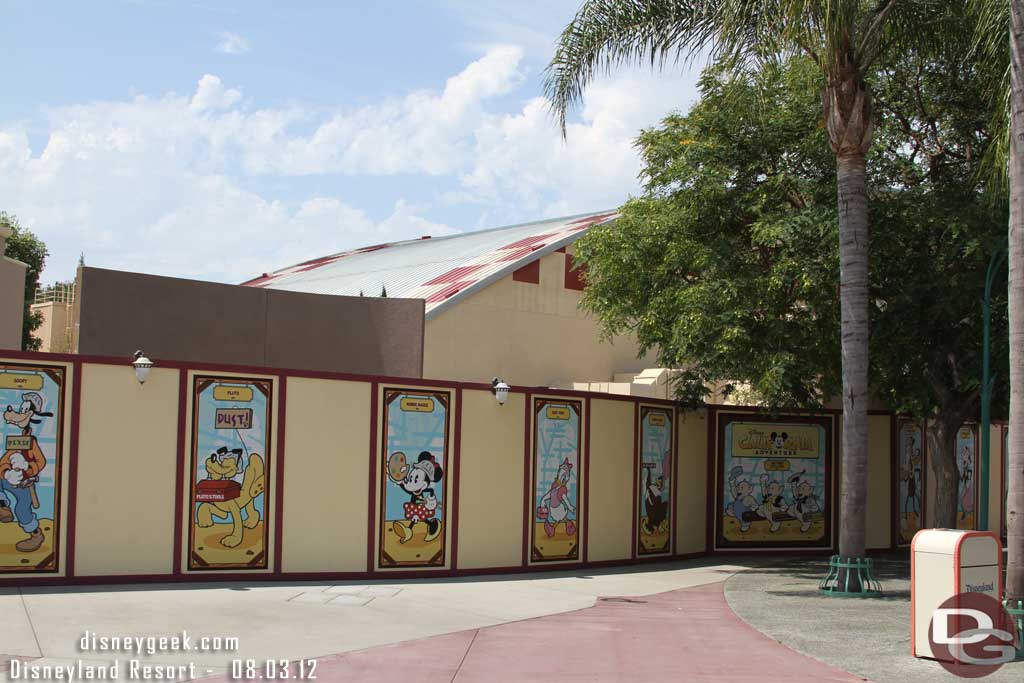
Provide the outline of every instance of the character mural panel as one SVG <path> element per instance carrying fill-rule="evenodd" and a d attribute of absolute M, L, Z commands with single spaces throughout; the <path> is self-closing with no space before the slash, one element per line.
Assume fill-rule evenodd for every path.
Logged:
<path fill-rule="evenodd" d="M 975 503 L 977 496 L 977 455 L 976 432 L 972 425 L 964 425 L 957 431 L 956 444 L 956 460 L 958 472 L 957 511 L 957 529 L 970 530 L 975 529 L 976 522 L 975 511 Z"/>
<path fill-rule="evenodd" d="M 900 420 L 898 430 L 897 493 L 898 514 L 897 545 L 909 545 L 915 533 L 923 527 L 924 512 L 923 499 L 925 489 L 924 434 L 921 423 L 910 420 Z"/>
<path fill-rule="evenodd" d="M 190 512 L 188 531 L 188 570 L 252 569 L 263 570 L 268 568 L 268 525 L 266 516 L 270 466 L 269 452 L 272 393 L 272 380 L 195 376 L 193 387 Z"/>
<path fill-rule="evenodd" d="M 61 504 L 61 480 L 63 469 L 63 443 L 65 368 L 0 363 L 0 405 L 5 406 L 0 426 L 0 553 L 0 572 L 38 573 L 59 571 Z"/>
<path fill-rule="evenodd" d="M 717 518 L 717 547 L 831 547 L 831 418 L 787 418 L 783 420 L 757 420 L 748 416 L 724 414 L 720 416 L 719 449 L 719 502 Z"/>
<path fill-rule="evenodd" d="M 445 566 L 446 525 L 448 520 L 446 487 L 449 462 L 448 457 L 450 392 L 424 390 L 384 389 L 383 432 L 380 519 L 379 568 Z"/>
<path fill-rule="evenodd" d="M 536 561 L 575 560 L 579 558 L 579 509 L 581 402 L 575 401 L 535 398 L 534 403 L 533 478 L 533 494 L 531 534 L 531 560 Z"/>
<path fill-rule="evenodd" d="M 640 406 L 639 460 L 637 526 L 637 555 L 649 555 L 667 553 L 671 551 L 671 484 L 673 453 L 673 413 L 671 409 L 646 406 Z"/>

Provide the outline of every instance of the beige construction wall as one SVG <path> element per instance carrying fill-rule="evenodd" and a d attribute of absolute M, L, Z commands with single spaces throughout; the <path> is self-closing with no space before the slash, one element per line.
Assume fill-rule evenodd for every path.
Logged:
<path fill-rule="evenodd" d="M 714 519 L 708 519 L 708 495 L 713 496 L 712 485 L 708 480 L 708 418 L 706 409 L 688 413 L 681 413 L 677 419 L 678 437 L 678 457 L 676 469 L 676 484 L 677 506 L 675 526 L 676 542 L 676 553 L 684 555 L 705 552 L 707 524 L 714 524 Z"/>
<path fill-rule="evenodd" d="M 635 524 L 634 499 L 634 455 L 636 440 L 632 426 L 635 415 L 635 406 L 632 402 L 605 400 L 592 400 L 590 406 L 589 492 L 587 498 L 589 520 L 588 559 L 592 561 L 603 561 L 628 558 L 632 552 L 633 530 Z"/>
<path fill-rule="evenodd" d="M 369 460 L 367 456 L 371 399 L 370 385 L 365 383 L 291 377 L 287 380 L 285 425 L 292 425 L 285 431 L 286 474 L 284 478 L 282 560 L 285 572 L 342 572 L 365 571 L 366 561 Z"/>
<path fill-rule="evenodd" d="M 573 382 L 612 380 L 615 373 L 634 372 L 657 366 L 654 353 L 638 360 L 635 340 L 625 337 L 601 343 L 598 323 L 578 308 L 581 292 L 564 288 L 565 253 L 555 252 L 540 259 L 540 284 L 520 282 L 508 276 L 425 322 L 423 376 L 473 382 L 488 382 L 496 375 L 517 386 L 571 387 Z"/>
<path fill-rule="evenodd" d="M 87 580 L 91 577 L 185 578 L 197 580 L 236 576 L 404 577 L 423 573 L 537 571 L 562 567 L 666 559 L 635 556 L 637 415 L 642 403 L 672 407 L 665 402 L 573 392 L 511 393 L 503 407 L 484 386 L 443 382 L 406 384 L 399 380 L 358 381 L 344 376 L 231 372 L 169 364 L 155 367 L 143 386 L 123 359 L 81 361 L 72 356 L 24 354 L 0 362 L 62 366 L 67 368 L 60 571 L 41 576 Z M 191 443 L 194 376 L 271 380 L 270 439 L 266 446 L 268 482 L 263 503 L 268 534 L 267 569 L 190 570 L 187 562 L 191 501 Z M 411 393 L 437 390 L 450 393 L 447 467 L 443 483 L 446 498 L 444 565 L 383 568 L 378 564 L 384 435 L 384 393 L 389 387 Z M 541 396 L 581 403 L 578 524 L 580 559 L 537 562 L 527 556 L 523 528 L 533 517 L 529 481 L 533 448 L 532 402 Z M 708 442 L 708 413 L 678 413 L 675 482 L 674 552 L 667 558 L 706 553 L 715 483 L 707 477 L 718 449 Z M 886 548 L 891 544 L 891 415 L 871 415 L 869 425 L 868 546 Z M 998 425 L 993 428 L 993 487 L 1001 486 L 1002 451 Z M 0 572 L 0 584 L 32 582 L 34 574 Z M 991 501 L 993 528 L 999 525 L 999 495 Z M 66 566 L 73 525 L 74 566 Z M 81 373 L 80 398 L 75 402 L 74 377 Z M 72 462 L 77 465 L 77 485 L 71 493 Z M 176 549 L 182 561 L 175 567 Z"/>
<path fill-rule="evenodd" d="M 177 449 L 179 374 L 177 370 L 154 368 L 145 385 L 139 385 L 130 369 L 121 366 L 85 364 L 82 369 L 82 385 L 89 388 L 82 396 L 78 456 L 79 461 L 76 521 L 76 575 L 137 575 L 168 574 L 172 569 L 174 520 Z"/>
<path fill-rule="evenodd" d="M 489 391 L 463 390 L 462 395 L 463 406 L 459 496 L 460 504 L 458 525 L 459 567 L 463 569 L 516 566 L 521 563 L 523 539 L 524 458 L 527 446 L 525 439 L 525 395 L 512 393 L 504 406 L 499 406 Z"/>

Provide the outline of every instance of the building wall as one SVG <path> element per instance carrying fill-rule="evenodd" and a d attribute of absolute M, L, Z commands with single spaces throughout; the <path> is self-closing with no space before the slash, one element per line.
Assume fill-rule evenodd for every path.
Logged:
<path fill-rule="evenodd" d="M 41 341 L 39 352 L 67 353 L 75 352 L 74 341 L 68 333 L 70 331 L 68 325 L 72 313 L 71 304 L 48 302 L 47 303 L 33 304 L 31 310 L 41 315 L 42 319 L 40 325 L 32 334 Z"/>
<path fill-rule="evenodd" d="M 77 350 L 80 354 L 130 357 L 135 350 L 143 349 L 150 358 L 265 367 L 277 367 L 370 375 L 422 376 L 423 300 L 328 296 L 230 285 L 83 267 L 79 275 L 78 300 L 80 325 Z"/>
<path fill-rule="evenodd" d="M 636 359 L 636 342 L 623 336 L 612 342 L 600 341 L 600 328 L 592 318 L 579 309 L 580 291 L 565 288 L 566 253 L 554 252 L 540 259 L 538 285 L 508 276 L 426 321 L 423 370 L 425 377 L 442 377 L 463 381 L 488 382 L 497 375 L 511 384 L 521 386 L 571 387 L 573 382 L 610 381 L 616 373 L 638 371 L 656 366 L 655 354 L 649 353 L 642 359 Z"/>
<path fill-rule="evenodd" d="M 27 266 L 20 262 L 3 256 L 4 238 L 0 235 L 0 290 L 3 294 L 0 298 L 0 349 L 21 349 L 24 308 L 25 277 Z"/>

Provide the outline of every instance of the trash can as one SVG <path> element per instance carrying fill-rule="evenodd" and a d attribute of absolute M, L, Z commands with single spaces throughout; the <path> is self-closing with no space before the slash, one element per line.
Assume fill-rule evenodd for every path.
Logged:
<path fill-rule="evenodd" d="M 971 531 L 948 529 L 923 529 L 914 535 L 911 546 L 911 649 L 914 657 L 935 658 L 929 638 L 929 627 L 935 610 L 955 595 L 966 593 L 984 593 L 1000 603 L 1003 594 L 1002 549 L 1000 540 L 995 533 L 987 531 Z"/>

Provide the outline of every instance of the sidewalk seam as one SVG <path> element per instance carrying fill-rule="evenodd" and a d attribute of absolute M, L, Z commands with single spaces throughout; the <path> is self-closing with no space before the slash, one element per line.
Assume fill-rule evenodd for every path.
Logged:
<path fill-rule="evenodd" d="M 22 588 L 18 588 L 18 593 L 28 622 L 33 635 L 34 640 L 36 644 L 38 655 L 40 658 L 44 656 L 35 627 L 25 600 L 24 592 Z"/>
<path fill-rule="evenodd" d="M 459 674 L 470 651 L 481 629 L 476 629 L 470 642 L 455 672 L 454 673 L 450 683 L 454 683 Z"/>

